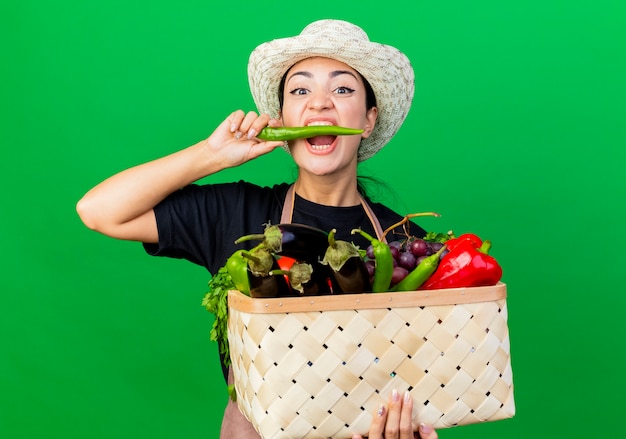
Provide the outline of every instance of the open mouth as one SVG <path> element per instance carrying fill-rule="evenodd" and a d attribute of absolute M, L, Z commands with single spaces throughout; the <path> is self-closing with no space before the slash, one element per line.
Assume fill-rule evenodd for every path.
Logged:
<path fill-rule="evenodd" d="M 307 138 L 307 142 L 308 142 L 312 150 L 317 151 L 324 151 L 330 148 L 335 141 L 338 136 L 328 135 L 320 135 L 313 137 Z M 329 126 L 334 125 L 328 121 L 314 121 L 306 125 L 309 126 Z"/>
<path fill-rule="evenodd" d="M 331 146 L 336 140 L 337 136 L 323 135 L 325 136 L 319 136 L 308 138 L 307 141 L 310 145 L 312 149 L 318 151 L 322 151 L 331 147 Z"/>

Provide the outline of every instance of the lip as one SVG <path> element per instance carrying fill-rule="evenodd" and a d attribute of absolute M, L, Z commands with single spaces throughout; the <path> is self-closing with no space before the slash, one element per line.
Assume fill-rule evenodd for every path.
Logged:
<path fill-rule="evenodd" d="M 337 125 L 337 121 L 335 119 L 328 117 L 318 117 L 320 116 L 316 117 L 307 118 L 304 122 L 303 126 L 307 126 L 313 123 L 318 122 L 325 122 L 330 124 L 331 125 Z"/>
<path fill-rule="evenodd" d="M 319 156 L 331 155 L 336 148 L 338 143 L 338 135 L 329 146 L 327 146 L 320 150 L 319 147 L 316 147 L 309 143 L 308 139 L 304 139 L 304 144 L 305 142 L 307 152 L 312 155 Z"/>

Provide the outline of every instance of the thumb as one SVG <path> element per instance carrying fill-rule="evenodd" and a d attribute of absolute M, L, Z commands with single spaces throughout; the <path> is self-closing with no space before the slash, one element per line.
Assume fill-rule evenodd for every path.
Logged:
<path fill-rule="evenodd" d="M 275 149 L 284 145 L 286 143 L 282 141 L 265 141 L 257 143 L 252 145 L 249 152 L 250 158 L 255 158 L 260 156 L 271 152 Z"/>

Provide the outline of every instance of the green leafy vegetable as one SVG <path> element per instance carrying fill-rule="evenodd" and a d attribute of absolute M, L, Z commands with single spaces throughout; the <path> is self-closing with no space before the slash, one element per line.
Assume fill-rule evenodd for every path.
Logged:
<path fill-rule="evenodd" d="M 445 233 L 429 232 L 425 235 L 424 240 L 431 242 L 435 242 L 444 243 L 453 236 L 451 232 Z"/>
<path fill-rule="evenodd" d="M 222 356 L 225 365 L 229 366 L 231 363 L 228 340 L 228 291 L 236 288 L 233 279 L 224 265 L 208 282 L 209 289 L 202 301 L 202 305 L 210 312 L 214 314 L 215 318 L 210 333 L 210 339 L 217 342 L 219 351 Z M 236 392 L 233 384 L 227 386 L 228 393 L 232 401 L 236 401 Z"/>
<path fill-rule="evenodd" d="M 228 310 L 227 295 L 229 290 L 236 289 L 232 278 L 225 267 L 221 267 L 218 271 L 208 282 L 209 290 L 203 299 L 202 304 L 208 311 L 214 314 L 215 318 L 210 333 L 210 339 L 217 342 L 219 351 L 223 357 L 226 366 L 230 365 L 230 360 L 227 328 L 228 330 Z"/>

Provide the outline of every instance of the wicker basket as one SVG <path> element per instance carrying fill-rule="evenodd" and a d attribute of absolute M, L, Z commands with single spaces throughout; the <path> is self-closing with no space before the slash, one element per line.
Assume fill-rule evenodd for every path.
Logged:
<path fill-rule="evenodd" d="M 386 403 L 393 388 L 402 393 L 409 390 L 415 402 L 413 417 L 415 425 L 424 422 L 438 428 L 511 418 L 515 411 L 509 345 L 505 283 L 490 287 L 468 288 L 410 292 L 268 299 L 252 299 L 237 291 L 229 292 L 229 340 L 238 407 L 263 438 L 350 438 L 355 433 L 366 435 L 373 416 L 381 403 Z"/>

